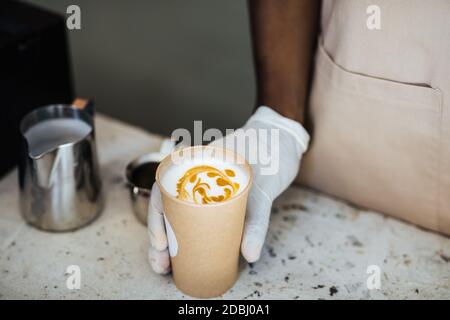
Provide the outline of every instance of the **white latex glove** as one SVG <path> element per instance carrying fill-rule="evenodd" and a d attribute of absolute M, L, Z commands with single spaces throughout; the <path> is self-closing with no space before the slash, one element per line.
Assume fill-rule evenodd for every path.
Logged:
<path fill-rule="evenodd" d="M 297 175 L 303 153 L 308 149 L 309 135 L 300 123 L 282 116 L 270 108 L 261 106 L 249 119 L 241 130 L 237 130 L 232 134 L 211 144 L 230 148 L 229 141 L 234 139 L 248 130 L 253 128 L 257 132 L 261 129 L 269 131 L 273 129 L 279 129 L 279 138 L 274 145 L 271 145 L 270 135 L 268 135 L 266 149 L 270 155 L 272 150 L 278 150 L 278 158 L 279 164 L 274 173 L 267 175 L 267 164 L 257 163 L 250 163 L 253 171 L 253 184 L 249 194 L 241 251 L 245 259 L 251 263 L 259 259 L 268 228 L 272 204 L 273 200 L 285 190 L 293 181 Z M 170 262 L 168 250 L 168 243 L 165 231 L 162 202 L 159 188 L 155 182 L 152 189 L 148 220 L 148 227 L 150 239 L 149 261 L 154 271 L 163 274 L 170 272 Z M 234 145 L 234 151 L 244 156 L 249 160 L 249 156 L 263 139 L 256 143 L 249 143 Z"/>

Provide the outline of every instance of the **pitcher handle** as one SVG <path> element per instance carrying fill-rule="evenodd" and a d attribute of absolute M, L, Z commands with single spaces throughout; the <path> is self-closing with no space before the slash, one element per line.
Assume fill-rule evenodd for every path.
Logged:
<path fill-rule="evenodd" d="M 77 98 L 72 102 L 72 106 L 77 109 L 84 110 L 93 117 L 94 115 L 94 104 L 92 99 L 78 98 Z"/>

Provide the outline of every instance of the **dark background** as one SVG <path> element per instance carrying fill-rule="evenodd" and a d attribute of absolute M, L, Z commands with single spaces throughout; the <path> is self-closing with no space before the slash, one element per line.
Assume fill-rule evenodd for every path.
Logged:
<path fill-rule="evenodd" d="M 78 95 L 92 97 L 96 99 L 98 111 L 157 133 L 168 134 L 178 127 L 193 128 L 193 120 L 203 120 L 204 128 L 216 127 L 220 129 L 240 127 L 253 111 L 255 92 L 254 79 L 246 1 L 238 0 L 75 0 L 27 0 L 29 2 L 65 15 L 67 7 L 72 4 L 80 5 L 82 30 L 68 31 L 75 88 Z"/>

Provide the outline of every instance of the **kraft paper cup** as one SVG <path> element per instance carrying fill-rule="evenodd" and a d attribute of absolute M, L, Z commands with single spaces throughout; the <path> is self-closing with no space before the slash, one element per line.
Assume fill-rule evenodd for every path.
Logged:
<path fill-rule="evenodd" d="M 160 188 L 165 215 L 165 220 L 174 282 L 178 289 L 190 296 L 201 298 L 215 297 L 224 293 L 233 286 L 237 278 L 239 257 L 248 195 L 252 182 L 252 170 L 244 158 L 226 149 L 207 146 L 197 146 L 178 150 L 164 159 L 160 164 L 156 173 L 156 180 Z M 218 156 L 240 161 L 232 164 L 242 167 L 248 176 L 248 182 L 244 189 L 234 197 L 224 202 L 211 204 L 201 205 L 180 200 L 168 193 L 160 183 L 166 169 L 174 163 L 174 158 L 186 156 L 199 152 L 213 152 Z"/>

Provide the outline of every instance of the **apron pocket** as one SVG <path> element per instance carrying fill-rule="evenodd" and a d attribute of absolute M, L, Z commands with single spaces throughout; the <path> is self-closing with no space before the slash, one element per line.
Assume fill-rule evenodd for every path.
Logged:
<path fill-rule="evenodd" d="M 312 143 L 301 165 L 300 181 L 313 188 L 350 201 L 358 205 L 380 211 L 435 230 L 439 227 L 437 214 L 439 191 L 439 162 L 442 98 L 440 90 L 431 87 L 409 84 L 371 77 L 348 71 L 334 63 L 321 45 L 318 50 L 313 86 L 310 99 L 310 112 L 312 123 Z"/>

